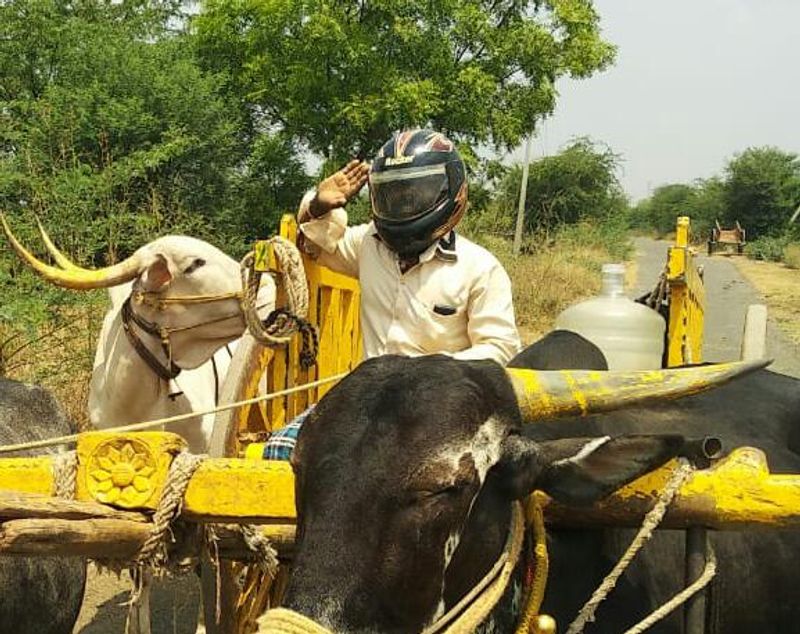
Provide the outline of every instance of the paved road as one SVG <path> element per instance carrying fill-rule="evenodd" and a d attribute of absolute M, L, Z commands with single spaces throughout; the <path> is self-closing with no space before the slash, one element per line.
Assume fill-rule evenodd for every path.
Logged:
<path fill-rule="evenodd" d="M 704 267 L 704 277 L 706 289 L 706 317 L 703 353 L 705 362 L 739 359 L 742 332 L 746 310 L 750 304 L 765 303 L 760 294 L 739 272 L 730 257 L 720 256 L 708 257 L 700 255 L 697 262 Z M 635 243 L 637 254 L 637 283 L 635 291 L 637 297 L 651 289 L 665 265 L 669 243 L 645 238 L 636 238 Z M 767 333 L 767 353 L 775 360 L 770 369 L 800 378 L 800 348 L 781 332 L 777 325 L 770 321 Z"/>

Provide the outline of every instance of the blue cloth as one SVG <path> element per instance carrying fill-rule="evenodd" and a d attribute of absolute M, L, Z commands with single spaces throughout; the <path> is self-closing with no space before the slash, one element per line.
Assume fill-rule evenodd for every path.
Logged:
<path fill-rule="evenodd" d="M 303 423 L 314 407 L 313 404 L 282 428 L 276 431 L 270 436 L 263 449 L 262 457 L 267 460 L 283 460 L 288 461 L 291 457 L 299 433 Z"/>

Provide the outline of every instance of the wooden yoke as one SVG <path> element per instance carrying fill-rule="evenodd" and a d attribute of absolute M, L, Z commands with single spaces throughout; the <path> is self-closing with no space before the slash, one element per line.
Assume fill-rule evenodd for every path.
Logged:
<path fill-rule="evenodd" d="M 13 491 L 50 495 L 52 489 L 54 457 L 1 459 L 0 467 L 0 519 L 0 554 L 49 554 L 131 558 L 149 534 L 149 516 L 157 506 L 173 456 L 184 447 L 181 438 L 168 433 L 109 434 L 100 432 L 83 434 L 78 441 L 77 503 L 50 498 L 33 502 Z M 764 454 L 756 449 L 741 447 L 709 469 L 696 472 L 680 491 L 665 517 L 665 527 L 705 526 L 722 530 L 788 528 L 800 528 L 800 475 L 770 475 Z M 295 515 L 293 474 L 287 462 L 234 459 L 206 459 L 190 480 L 180 518 L 191 523 L 258 523 L 284 555 L 291 551 L 294 534 Z M 544 511 L 549 523 L 576 526 L 636 526 L 672 471 L 671 465 L 641 478 L 590 509 L 568 509 L 549 500 Z M 221 551 L 221 557 L 248 559 L 246 549 L 240 544 L 227 544 Z"/>

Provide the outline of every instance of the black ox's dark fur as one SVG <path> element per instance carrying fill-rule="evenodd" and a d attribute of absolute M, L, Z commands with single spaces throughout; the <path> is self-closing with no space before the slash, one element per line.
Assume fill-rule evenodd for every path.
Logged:
<path fill-rule="evenodd" d="M 490 361 L 464 362 L 441 356 L 410 358 L 387 356 L 365 362 L 325 397 L 306 420 L 292 460 L 296 475 L 298 530 L 293 570 L 284 604 L 338 632 L 418 632 L 434 618 L 441 597 L 448 609 L 492 567 L 506 539 L 511 502 L 539 487 L 565 500 L 593 501 L 677 454 L 685 444 L 681 436 L 637 436 L 614 440 L 576 459 L 587 438 L 539 443 L 523 438 L 515 395 L 503 368 Z M 480 447 L 495 448 L 495 463 L 480 485 Z M 497 444 L 475 442 L 475 450 L 464 456 L 462 444 L 474 438 L 478 428 L 491 431 Z M 445 572 L 445 543 L 455 531 L 462 537 Z M 510 620 L 495 623 L 502 632 L 512 629 Z M 442 458 L 447 447 L 455 450 Z M 574 573 L 583 574 L 580 564 Z"/>
<path fill-rule="evenodd" d="M 77 558 L 31 557 L 0 557 L 0 634 L 70 634 L 77 619 L 83 597 L 86 574 L 85 562 Z M 53 397 L 42 388 L 0 378 L 0 444 L 13 444 L 49 438 L 73 433 L 74 429 Z M 4 454 L 3 458 L 22 454 Z M 52 449 L 38 451 L 53 453 Z"/>
<path fill-rule="evenodd" d="M 706 393 L 662 405 L 628 410 L 589 418 L 553 421 L 526 428 L 525 433 L 540 439 L 582 434 L 591 436 L 637 433 L 675 433 L 690 436 L 716 436 L 724 440 L 726 450 L 741 446 L 756 446 L 766 452 L 772 473 L 800 473 L 800 380 L 763 370 Z M 710 535 L 718 560 L 718 573 L 710 588 L 709 623 L 708 634 L 790 633 L 800 629 L 800 564 L 794 559 L 800 555 L 800 531 L 714 532 Z M 563 629 L 631 542 L 633 530 L 570 531 L 551 531 L 551 568 L 543 611 L 554 615 Z M 597 622 L 586 627 L 587 634 L 624 631 L 683 588 L 684 532 L 660 530 L 637 558 L 616 589 L 598 611 Z M 571 352 L 572 367 L 588 368 L 596 361 L 596 347 L 575 338 Z M 683 631 L 681 610 L 649 630 L 655 634 L 676 634 Z M 547 355 L 548 339 L 534 345 L 526 354 Z"/>

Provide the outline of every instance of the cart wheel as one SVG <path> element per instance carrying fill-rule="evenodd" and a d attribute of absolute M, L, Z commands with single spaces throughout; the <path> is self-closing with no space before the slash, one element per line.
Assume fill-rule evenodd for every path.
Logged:
<path fill-rule="evenodd" d="M 738 244 L 737 247 L 737 252 L 740 256 L 741 255 L 744 253 L 744 244 Z"/>
<path fill-rule="evenodd" d="M 742 341 L 741 354 L 741 359 L 745 361 L 763 359 L 766 355 L 767 315 L 767 306 L 762 304 L 749 305 L 745 318 Z"/>
<path fill-rule="evenodd" d="M 708 246 L 707 250 L 708 256 L 709 256 L 713 255 L 714 247 L 714 242 L 710 240 L 708 242 Z"/>

